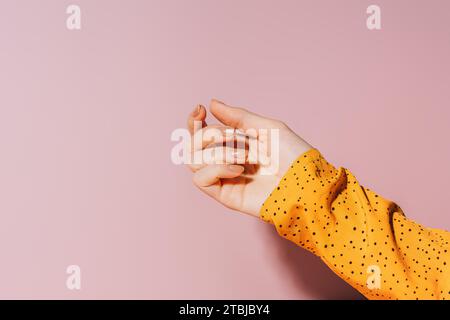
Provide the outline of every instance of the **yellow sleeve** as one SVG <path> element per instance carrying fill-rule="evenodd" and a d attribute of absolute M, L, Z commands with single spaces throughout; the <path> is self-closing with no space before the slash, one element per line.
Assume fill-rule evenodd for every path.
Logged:
<path fill-rule="evenodd" d="M 273 224 L 281 236 L 312 252 L 318 256 L 339 276 L 368 298 L 373 299 L 450 299 L 449 247 L 450 232 L 426 228 L 406 218 L 400 208 L 394 203 L 361 186 L 350 172 L 343 168 L 337 169 L 327 162 L 317 150 L 313 149 L 302 155 L 294 162 L 277 187 L 270 195 L 261 208 L 260 215 L 263 220 Z"/>

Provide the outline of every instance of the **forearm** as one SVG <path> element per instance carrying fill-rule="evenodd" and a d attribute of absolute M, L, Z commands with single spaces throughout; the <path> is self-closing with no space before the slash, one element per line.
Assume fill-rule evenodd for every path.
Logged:
<path fill-rule="evenodd" d="M 355 177 L 346 169 L 336 169 L 323 158 L 317 150 L 311 150 L 297 159 L 261 208 L 261 219 L 274 224 L 279 234 L 317 255 L 338 275 L 366 296 L 373 299 L 423 299 L 450 298 L 449 289 L 448 264 L 450 260 L 448 249 L 449 232 L 427 229 L 407 219 L 399 207 L 392 202 L 359 185 Z M 367 281 L 373 272 L 375 277 L 379 271 L 380 283 L 372 285 Z"/>

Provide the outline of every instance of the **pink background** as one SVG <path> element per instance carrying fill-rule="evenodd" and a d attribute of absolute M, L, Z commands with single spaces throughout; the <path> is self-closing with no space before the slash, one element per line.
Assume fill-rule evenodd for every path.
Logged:
<path fill-rule="evenodd" d="M 398 202 L 410 217 L 428 226 L 450 229 L 449 200 L 450 127 L 450 1 L 369 1 L 359 0 L 331 1 L 191 0 L 125 1 L 1 0 L 0 11 L 0 298 L 266 298 L 270 299 L 361 298 L 357 293 L 324 267 L 316 257 L 277 237 L 272 227 L 257 220 L 228 211 L 193 188 L 189 171 L 170 162 L 171 131 L 184 125 L 187 114 L 197 102 L 207 103 L 212 96 L 287 121 L 290 126 L 323 152 L 331 162 L 351 168 L 363 184 Z M 67 31 L 65 8 L 74 2 L 82 8 L 82 31 Z M 365 26 L 366 8 L 373 3 L 382 7 L 382 31 L 369 31 Z M 82 291 L 70 291 L 65 287 L 67 265 L 76 264 L 82 268 Z"/>

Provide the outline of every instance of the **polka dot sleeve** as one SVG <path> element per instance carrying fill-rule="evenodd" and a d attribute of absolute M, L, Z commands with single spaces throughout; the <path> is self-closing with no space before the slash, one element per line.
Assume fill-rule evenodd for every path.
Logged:
<path fill-rule="evenodd" d="M 373 299 L 450 299 L 449 248 L 450 232 L 426 228 L 406 218 L 401 209 L 394 203 L 361 186 L 353 175 L 344 168 L 337 169 L 327 162 L 317 150 L 313 149 L 302 155 L 294 162 L 279 184 L 262 206 L 260 213 L 262 219 L 274 225 L 280 235 L 317 255 L 338 275 L 368 298 Z"/>

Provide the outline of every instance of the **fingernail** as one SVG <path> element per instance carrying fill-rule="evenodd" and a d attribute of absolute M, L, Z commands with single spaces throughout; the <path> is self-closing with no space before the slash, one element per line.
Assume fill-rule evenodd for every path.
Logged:
<path fill-rule="evenodd" d="M 243 171 L 243 167 L 238 165 L 228 165 L 228 168 L 232 171 L 238 173 L 244 172 Z"/>
<path fill-rule="evenodd" d="M 201 105 L 199 105 L 201 104 L 197 105 L 194 109 L 192 113 L 192 116 L 195 117 L 199 115 L 201 109 Z"/>

